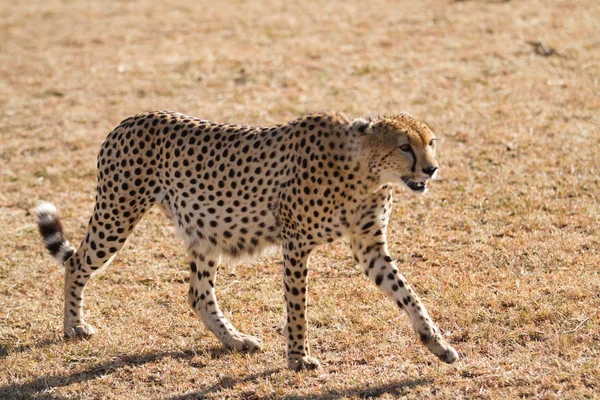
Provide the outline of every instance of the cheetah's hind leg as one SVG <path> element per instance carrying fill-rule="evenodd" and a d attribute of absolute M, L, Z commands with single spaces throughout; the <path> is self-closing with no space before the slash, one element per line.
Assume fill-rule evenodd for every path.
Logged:
<path fill-rule="evenodd" d="M 44 203 L 34 211 L 37 217 L 40 231 L 46 243 L 46 247 L 59 263 L 65 265 L 64 300 L 64 335 L 68 338 L 83 338 L 92 336 L 95 332 L 94 328 L 85 321 L 83 316 L 84 294 L 84 289 L 92 276 L 108 266 L 116 254 L 123 246 L 127 238 L 151 204 L 147 204 L 138 209 L 129 211 L 127 217 L 118 212 L 112 212 L 108 205 L 103 208 L 98 200 L 93 215 L 90 219 L 84 240 L 76 251 L 69 243 L 65 237 L 59 215 L 55 207 L 48 203 Z M 105 212 L 111 217 L 103 220 L 103 216 Z"/>
<path fill-rule="evenodd" d="M 213 332 L 222 343 L 226 347 L 232 348 L 238 351 L 251 352 L 259 350 L 263 347 L 258 338 L 241 333 L 225 318 L 218 305 L 215 293 L 215 284 L 217 272 L 220 262 L 220 256 L 205 256 L 191 252 L 190 271 L 190 284 L 188 297 L 188 301 L 190 305 L 209 331 Z"/>

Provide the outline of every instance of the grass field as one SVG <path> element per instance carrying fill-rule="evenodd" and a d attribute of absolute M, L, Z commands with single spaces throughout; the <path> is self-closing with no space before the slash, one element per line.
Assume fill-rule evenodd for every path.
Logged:
<path fill-rule="evenodd" d="M 265 1 L 20 1 L 0 0 L 0 227 L 0 398 L 165 398 L 169 399 L 270 398 L 595 398 L 600 392 L 600 155 L 600 2 L 594 0 L 562 1 L 405 1 L 377 0 L 369 2 Z M 53 201 L 60 209 L 69 239 L 78 244 L 94 207 L 96 154 L 107 133 L 128 115 L 154 109 L 168 109 L 223 122 L 267 125 L 287 121 L 307 112 L 332 109 L 356 116 L 409 112 L 429 123 L 441 138 L 439 150 L 440 178 L 424 198 L 398 191 L 389 231 L 391 252 L 462 359 L 444 366 L 418 342 L 407 319 L 365 278 L 342 242 L 323 247 L 312 256 L 309 315 L 312 354 L 322 361 L 321 369 L 296 373 L 287 370 L 284 339 L 277 333 L 283 320 L 280 262 L 278 256 L 220 269 L 218 292 L 221 306 L 239 329 L 264 339 L 264 352 L 247 355 L 222 349 L 187 306 L 187 268 L 184 248 L 160 211 L 149 212 L 109 270 L 93 279 L 86 291 L 86 317 L 99 333 L 89 340 L 67 341 L 62 338 L 63 272 L 44 251 L 30 212 L 40 200 Z"/>

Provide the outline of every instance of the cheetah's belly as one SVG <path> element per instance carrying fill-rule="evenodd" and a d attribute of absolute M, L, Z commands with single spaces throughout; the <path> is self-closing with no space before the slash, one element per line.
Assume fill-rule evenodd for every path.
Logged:
<path fill-rule="evenodd" d="M 212 204 L 207 204 L 199 206 L 174 209 L 173 204 L 169 207 L 175 223 L 183 237 L 188 248 L 202 254 L 219 253 L 232 259 L 257 256 L 263 253 L 269 248 L 280 244 L 281 225 L 277 211 L 274 207 L 267 204 L 257 206 L 253 208 L 242 205 L 233 209 L 226 204 L 220 207 Z"/>

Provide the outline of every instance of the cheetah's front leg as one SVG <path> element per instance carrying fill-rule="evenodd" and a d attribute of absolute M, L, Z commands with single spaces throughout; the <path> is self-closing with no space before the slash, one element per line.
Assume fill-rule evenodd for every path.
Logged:
<path fill-rule="evenodd" d="M 352 250 L 358 262 L 363 266 L 365 274 L 390 298 L 395 302 L 398 307 L 406 312 L 410 319 L 412 326 L 419 336 L 423 344 L 434 354 L 443 361 L 447 363 L 452 363 L 458 359 L 458 353 L 443 338 L 438 328 L 431 319 L 425 307 L 421 302 L 418 296 L 399 272 L 396 264 L 389 255 L 385 241 L 385 234 L 379 231 L 377 236 L 372 236 L 363 231 L 363 235 L 353 237 L 351 243 Z"/>
<path fill-rule="evenodd" d="M 306 317 L 307 303 L 307 277 L 308 271 L 307 267 L 310 250 L 293 240 L 288 240 L 283 242 L 283 260 L 284 276 L 283 280 L 287 317 L 283 332 L 287 342 L 287 355 L 289 368 L 296 371 L 304 369 L 313 369 L 318 367 L 319 363 L 316 359 L 311 357 L 307 340 L 307 321 Z"/>

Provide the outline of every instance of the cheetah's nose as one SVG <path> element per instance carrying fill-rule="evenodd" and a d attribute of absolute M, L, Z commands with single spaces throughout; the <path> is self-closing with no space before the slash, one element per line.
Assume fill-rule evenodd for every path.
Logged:
<path fill-rule="evenodd" d="M 431 166 L 429 167 L 423 168 L 422 171 L 427 174 L 431 176 L 440 168 L 437 166 Z"/>

